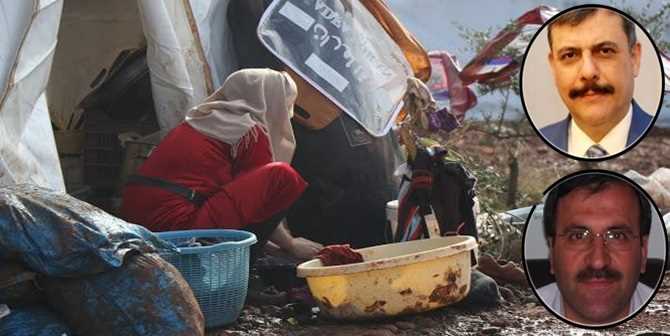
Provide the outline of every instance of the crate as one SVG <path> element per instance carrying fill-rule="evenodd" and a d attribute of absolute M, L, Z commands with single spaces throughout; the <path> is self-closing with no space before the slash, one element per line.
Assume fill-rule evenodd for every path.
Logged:
<path fill-rule="evenodd" d="M 165 232 L 157 233 L 158 237 L 179 246 L 186 242 L 195 238 L 211 238 L 224 241 L 213 245 L 198 247 L 178 247 L 178 253 L 161 253 L 162 257 L 176 267 L 191 287 L 205 318 L 205 328 L 213 328 L 234 322 L 239 316 L 245 301 L 248 287 L 250 246 L 257 242 L 255 234 L 244 231 L 219 229 L 221 230 L 198 230 Z"/>
<path fill-rule="evenodd" d="M 112 149 L 96 149 L 86 148 L 84 154 L 86 164 L 104 164 L 120 166 L 122 158 L 122 153 L 120 150 Z"/>
<path fill-rule="evenodd" d="M 64 180 L 65 184 L 67 190 L 80 187 L 80 186 L 84 185 L 84 168 L 83 159 L 81 155 L 82 154 L 77 155 L 59 154 L 59 159 Z"/>
<path fill-rule="evenodd" d="M 146 113 L 145 116 L 138 120 L 118 120 L 112 119 L 104 113 L 104 111 L 96 109 L 86 110 L 84 126 L 87 132 L 109 133 L 113 133 L 117 134 L 127 132 L 136 132 L 142 135 L 147 135 L 159 129 L 159 126 L 154 112 Z"/>
<path fill-rule="evenodd" d="M 128 176 L 134 174 L 142 163 L 147 159 L 152 152 L 169 131 L 167 130 L 162 130 L 135 140 L 128 140 L 125 144 L 124 157 L 119 179 L 119 192 L 122 189 Z"/>
<path fill-rule="evenodd" d="M 91 131 L 87 131 L 85 138 L 85 149 L 100 149 L 113 150 L 120 147 L 120 143 L 118 139 L 118 133 L 112 132 Z"/>
<path fill-rule="evenodd" d="M 85 137 L 85 133 L 81 130 L 66 130 L 68 131 L 54 130 L 54 136 L 58 153 L 61 155 L 79 155 L 81 154 Z"/>
<path fill-rule="evenodd" d="M 91 187 L 99 189 L 114 190 L 118 182 L 120 167 L 118 164 L 105 164 L 85 163 L 84 168 L 84 178 L 85 184 L 90 185 Z"/>
<path fill-rule="evenodd" d="M 86 111 L 84 150 L 84 182 L 95 189 L 101 189 L 111 191 L 117 191 L 121 182 L 122 170 L 124 162 L 124 152 L 118 134 L 130 132 L 145 136 L 159 130 L 156 118 L 153 113 L 148 114 L 142 119 L 135 121 L 112 120 L 102 110 L 92 109 Z"/>

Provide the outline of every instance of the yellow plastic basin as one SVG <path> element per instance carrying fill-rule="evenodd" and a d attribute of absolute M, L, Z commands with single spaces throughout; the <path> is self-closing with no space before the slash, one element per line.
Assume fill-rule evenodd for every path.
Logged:
<path fill-rule="evenodd" d="M 356 250 L 363 255 L 364 263 L 324 267 L 318 258 L 300 264 L 297 269 L 298 276 L 306 278 L 308 285 L 322 312 L 331 317 L 341 319 L 361 319 L 374 318 L 427 311 L 445 306 L 460 301 L 469 293 L 471 265 L 470 251 L 478 247 L 475 238 L 468 236 L 451 236 L 382 245 Z"/>

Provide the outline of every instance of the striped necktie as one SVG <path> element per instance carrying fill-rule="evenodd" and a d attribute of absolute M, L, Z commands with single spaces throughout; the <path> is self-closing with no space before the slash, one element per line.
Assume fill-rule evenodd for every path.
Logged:
<path fill-rule="evenodd" d="M 586 152 L 586 157 L 591 158 L 598 158 L 603 157 L 609 155 L 609 153 L 603 148 L 599 145 L 595 144 L 588 148 Z"/>

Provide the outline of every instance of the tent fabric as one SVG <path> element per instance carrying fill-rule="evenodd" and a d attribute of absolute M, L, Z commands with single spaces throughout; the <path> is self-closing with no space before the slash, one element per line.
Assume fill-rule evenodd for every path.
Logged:
<path fill-rule="evenodd" d="M 542 25 L 559 12 L 558 10 L 552 7 L 542 5 L 528 11 L 509 24 L 485 44 L 480 51 L 463 69 L 460 74 L 461 80 L 467 85 L 475 82 L 482 83 L 487 83 L 502 82 L 507 80 L 517 71 L 521 64 L 522 52 L 518 55 L 509 55 L 505 54 L 505 48 L 511 46 L 518 50 L 525 50 L 532 36 Z"/>
<path fill-rule="evenodd" d="M 466 112 L 477 104 L 477 97 L 471 88 L 464 84 L 459 75 L 461 70 L 455 57 L 448 52 L 444 51 L 431 51 L 429 55 L 432 67 L 431 79 L 428 84 L 436 101 L 438 109 L 448 108 L 449 114 L 453 116 L 458 126 L 463 122 Z"/>
<path fill-rule="evenodd" d="M 405 28 L 399 20 L 393 13 L 388 4 L 383 0 L 375 0 L 371 1 L 363 1 L 361 2 L 366 8 L 377 20 L 383 28 L 401 49 L 413 71 L 415 77 L 424 82 L 429 80 L 431 73 L 431 64 L 427 52 L 413 34 Z"/>
<path fill-rule="evenodd" d="M 57 190 L 64 191 L 65 187 L 44 93 L 46 89 L 57 40 L 57 35 L 63 4 L 63 0 L 42 0 L 30 2 L 24 1 L 0 0 L 0 8 L 6 15 L 0 19 L 0 30 L 9 34 L 24 32 L 24 34 L 13 35 L 7 39 L 0 39 L 2 52 L 0 56 L 0 79 L 4 80 L 0 85 L 2 89 L 0 98 L 0 185 L 8 185 L 20 183 L 30 183 Z"/>
<path fill-rule="evenodd" d="M 138 0 L 138 6 L 144 32 L 147 42 L 147 61 L 150 71 L 155 109 L 160 129 L 172 129 L 183 120 L 187 110 L 208 96 L 203 64 L 199 56 L 200 52 L 189 22 L 189 17 L 183 1 L 175 0 L 162 1 L 146 0 Z"/>
<path fill-rule="evenodd" d="M 26 1 L 0 0 L 0 11 L 8 15 L 0 17 L 0 102 L 0 185 L 30 183 L 64 192 L 65 187 L 47 106 L 45 92 L 53 59 L 63 6 L 63 0 L 44 0 Z M 152 87 L 159 124 L 162 129 L 171 129 L 183 120 L 187 110 L 201 101 L 235 68 L 234 58 L 229 54 L 234 51 L 228 47 L 230 38 L 225 17 L 228 1 L 200 0 L 168 0 L 164 1 L 138 0 L 138 7 L 148 45 L 148 61 L 151 72 Z"/>
<path fill-rule="evenodd" d="M 6 15 L 0 16 L 0 41 L 4 41 L 3 48 L 0 48 L 0 97 L 4 95 L 9 83 L 8 78 L 18 55 L 18 49 L 30 23 L 35 4 L 30 1 L 24 1 L 17 3 L 11 0 L 0 0 L 0 11 Z"/>
<path fill-rule="evenodd" d="M 226 18 L 230 0 L 190 0 L 191 7 L 204 54 L 211 70 L 211 77 L 214 90 L 222 85 L 228 75 L 237 69 L 234 51 L 230 46 L 232 45 L 232 35 Z"/>
<path fill-rule="evenodd" d="M 233 55 L 233 50 L 229 47 L 231 38 L 225 18 L 229 0 L 218 1 L 212 0 L 167 0 L 163 1 L 145 0 L 137 0 L 144 32 L 147 42 L 147 60 L 150 70 L 155 108 L 160 128 L 164 130 L 173 128 L 184 120 L 185 114 L 190 108 L 198 104 L 222 84 L 225 79 L 236 67 Z"/>

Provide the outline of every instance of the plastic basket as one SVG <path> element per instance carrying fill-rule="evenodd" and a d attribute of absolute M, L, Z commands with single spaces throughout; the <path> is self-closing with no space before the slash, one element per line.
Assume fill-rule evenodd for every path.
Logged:
<path fill-rule="evenodd" d="M 211 238 L 225 241 L 213 245 L 197 247 L 178 247 L 178 253 L 164 253 L 160 255 L 177 268 L 189 284 L 199 304 L 205 318 L 205 324 L 206 328 L 216 327 L 234 322 L 238 317 L 243 307 L 247 293 L 249 272 L 249 247 L 257 241 L 256 236 L 250 232 L 235 230 L 187 230 L 156 233 L 160 238 L 168 241 L 178 246 L 194 238 Z"/>

